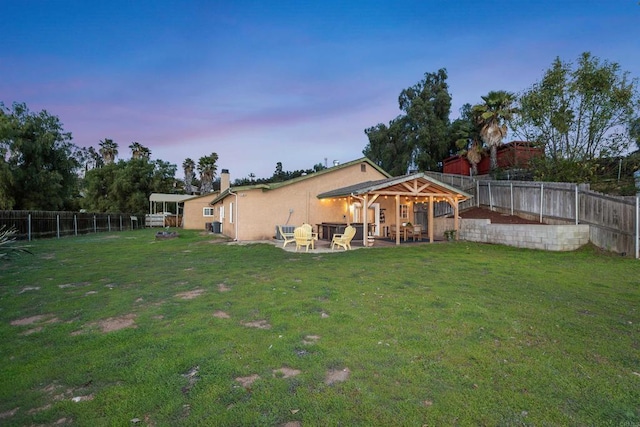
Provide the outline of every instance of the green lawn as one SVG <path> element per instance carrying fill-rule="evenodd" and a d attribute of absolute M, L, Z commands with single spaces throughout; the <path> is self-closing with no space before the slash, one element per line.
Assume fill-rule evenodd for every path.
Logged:
<path fill-rule="evenodd" d="M 181 231 L 178 239 L 155 241 L 155 229 L 36 241 L 27 253 L 0 265 L 0 425 L 184 426 L 289 426 L 590 425 L 632 426 L 640 424 L 640 261 L 601 253 L 591 247 L 573 253 L 552 253 L 462 242 L 364 249 L 326 254 L 289 253 L 268 244 L 225 245 L 195 231 Z"/>

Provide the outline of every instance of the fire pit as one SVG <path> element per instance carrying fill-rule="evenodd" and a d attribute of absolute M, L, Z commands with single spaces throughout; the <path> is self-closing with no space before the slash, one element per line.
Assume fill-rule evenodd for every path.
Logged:
<path fill-rule="evenodd" d="M 177 232 L 173 232 L 163 231 L 161 232 L 157 232 L 155 238 L 156 236 L 156 240 L 162 240 L 176 238 L 180 236 Z"/>

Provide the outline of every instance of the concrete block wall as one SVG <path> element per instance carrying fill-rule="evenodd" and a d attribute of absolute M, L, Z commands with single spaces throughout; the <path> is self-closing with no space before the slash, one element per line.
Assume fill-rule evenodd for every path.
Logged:
<path fill-rule="evenodd" d="M 585 224 L 577 225 L 554 225 L 536 224 L 532 225 L 516 224 L 491 224 L 489 220 L 483 219 L 460 219 L 459 239 L 468 241 L 500 244 L 517 247 L 553 251 L 569 251 L 577 249 L 589 242 L 590 226 Z"/>

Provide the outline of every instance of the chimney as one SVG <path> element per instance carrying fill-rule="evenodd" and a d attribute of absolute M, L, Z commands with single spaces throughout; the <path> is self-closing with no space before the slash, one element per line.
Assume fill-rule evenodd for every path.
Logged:
<path fill-rule="evenodd" d="M 230 177 L 229 170 L 227 169 L 223 169 L 221 170 L 220 179 L 220 191 L 221 193 L 229 189 L 230 187 Z"/>

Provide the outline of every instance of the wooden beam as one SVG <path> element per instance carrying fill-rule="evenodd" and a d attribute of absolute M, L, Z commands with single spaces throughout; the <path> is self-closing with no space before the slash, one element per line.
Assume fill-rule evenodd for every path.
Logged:
<path fill-rule="evenodd" d="M 459 227 L 459 205 L 457 200 L 455 200 L 454 203 L 454 230 L 456 231 L 455 235 L 455 239 L 458 240 L 459 238 L 459 231 L 458 233 Z"/>
<path fill-rule="evenodd" d="M 368 239 L 368 205 L 369 207 L 368 200 L 368 194 L 365 194 L 364 196 L 362 212 L 363 218 L 362 223 L 363 221 L 363 247 L 367 247 Z"/>
<path fill-rule="evenodd" d="M 434 223 L 433 225 L 434 219 L 434 198 L 432 195 L 429 199 L 428 223 L 428 232 L 430 243 L 434 243 Z"/>
<path fill-rule="evenodd" d="M 396 245 L 400 245 L 400 234 L 401 230 L 400 225 L 400 196 L 396 194 L 395 199 L 395 208 L 396 212 L 395 216 L 396 228 Z"/>

